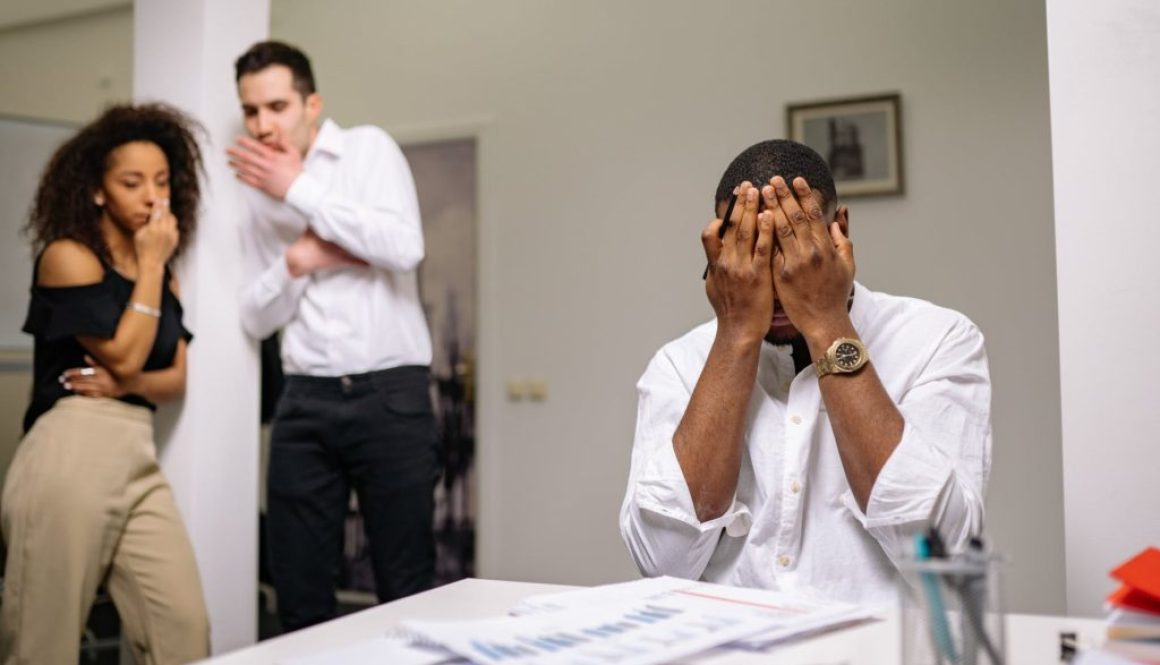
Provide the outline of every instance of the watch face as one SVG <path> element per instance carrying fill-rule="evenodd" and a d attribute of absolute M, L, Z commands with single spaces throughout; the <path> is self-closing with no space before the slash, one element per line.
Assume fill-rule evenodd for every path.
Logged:
<path fill-rule="evenodd" d="M 837 365 L 845 369 L 851 369 L 856 366 L 861 356 L 860 350 L 853 344 L 846 342 L 841 344 L 835 349 L 834 358 Z"/>

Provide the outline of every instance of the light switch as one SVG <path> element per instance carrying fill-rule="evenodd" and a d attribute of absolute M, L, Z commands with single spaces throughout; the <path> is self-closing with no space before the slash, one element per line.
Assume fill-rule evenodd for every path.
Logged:
<path fill-rule="evenodd" d="M 546 401 L 548 388 L 545 380 L 541 379 L 532 379 L 527 382 L 526 387 L 526 393 L 528 398 L 533 401 Z"/>
<path fill-rule="evenodd" d="M 507 393 L 509 401 L 522 401 L 528 394 L 528 382 L 521 379 L 510 379 L 507 384 Z"/>

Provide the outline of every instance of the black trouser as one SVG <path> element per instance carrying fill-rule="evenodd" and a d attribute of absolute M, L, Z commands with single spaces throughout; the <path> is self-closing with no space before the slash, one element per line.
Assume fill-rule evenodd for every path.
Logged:
<path fill-rule="evenodd" d="M 430 588 L 434 573 L 433 494 L 437 472 L 436 429 L 428 390 L 429 368 L 412 366 L 343 377 L 289 376 L 273 420 L 268 478 L 268 532 L 270 565 L 282 626 L 287 632 L 327 620 L 335 616 L 335 585 L 341 565 L 344 520 L 351 486 L 355 489 L 366 526 L 378 598 L 382 603 Z"/>

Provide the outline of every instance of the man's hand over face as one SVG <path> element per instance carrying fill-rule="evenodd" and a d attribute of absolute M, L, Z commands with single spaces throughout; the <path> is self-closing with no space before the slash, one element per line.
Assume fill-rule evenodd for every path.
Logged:
<path fill-rule="evenodd" d="M 320 238 L 309 228 L 286 250 L 285 257 L 288 269 L 293 278 L 305 275 L 324 269 L 345 266 L 367 266 L 366 261 L 359 259 L 338 245 Z"/>
<path fill-rule="evenodd" d="M 716 313 L 718 321 L 718 335 L 742 343 L 760 342 L 768 332 L 773 313 L 773 282 L 770 269 L 773 246 L 773 215 L 768 211 L 758 213 L 759 191 L 746 181 L 735 190 L 738 197 L 729 225 L 723 238 L 719 238 L 719 230 L 724 220 L 717 219 L 710 223 L 702 233 L 702 240 L 709 265 L 706 287 L 708 297 Z"/>
<path fill-rule="evenodd" d="M 773 282 L 780 302 L 790 320 L 812 346 L 826 347 L 849 328 L 847 303 L 852 288 L 855 270 L 852 242 L 843 234 L 837 221 L 827 224 L 820 202 L 813 194 L 806 180 L 800 177 L 794 179 L 792 190 L 782 177 L 776 176 L 761 190 L 766 210 L 772 212 L 777 246 L 772 263 Z"/>
<path fill-rule="evenodd" d="M 235 172 L 239 180 L 262 191 L 279 200 L 283 200 L 294 181 L 303 170 L 302 156 L 297 149 L 287 144 L 279 137 L 273 145 L 268 145 L 248 137 L 239 137 L 234 146 L 227 151 L 230 158 L 230 166 Z"/>

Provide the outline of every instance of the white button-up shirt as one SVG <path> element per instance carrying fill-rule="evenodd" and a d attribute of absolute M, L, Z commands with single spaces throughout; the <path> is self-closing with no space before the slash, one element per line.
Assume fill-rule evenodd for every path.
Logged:
<path fill-rule="evenodd" d="M 329 119 L 323 123 L 304 161 L 304 170 L 290 187 L 284 203 L 258 190 L 245 187 L 252 214 L 241 229 L 244 265 L 241 318 L 247 332 L 260 339 L 283 327 L 282 356 L 286 373 L 328 376 L 360 373 L 407 365 L 430 365 L 432 354 L 430 336 L 418 293 L 416 270 L 425 253 L 417 199 L 410 169 L 398 145 L 380 128 L 365 126 L 343 130 Z M 293 279 L 288 272 L 284 252 L 309 226 L 319 237 L 337 244 L 370 265 L 327 269 Z"/>
<path fill-rule="evenodd" d="M 877 293 L 856 284 L 850 317 L 886 390 L 906 420 L 902 438 L 876 479 L 864 514 L 851 494 L 813 366 L 796 373 L 790 347 L 763 344 L 755 383 L 750 394 L 740 474 L 732 507 L 720 517 L 703 523 L 698 520 L 672 441 L 713 343 L 717 322 L 706 323 L 660 349 L 638 383 L 639 405 L 629 481 L 620 516 L 620 530 L 633 558 L 645 576 L 668 575 L 734 585 L 767 588 L 864 603 L 885 603 L 895 599 L 894 560 L 913 551 L 913 534 L 934 521 L 950 548 L 962 547 L 982 526 L 984 492 L 990 467 L 991 443 L 989 374 L 982 334 L 964 315 L 923 301 Z"/>

